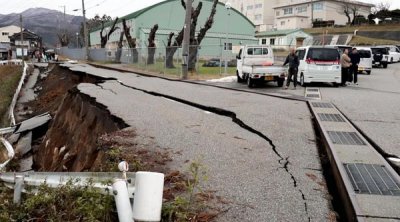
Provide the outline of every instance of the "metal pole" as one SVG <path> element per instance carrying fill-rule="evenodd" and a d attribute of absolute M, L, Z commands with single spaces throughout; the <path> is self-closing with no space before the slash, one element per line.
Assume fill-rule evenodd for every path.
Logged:
<path fill-rule="evenodd" d="M 126 180 L 122 179 L 115 179 L 112 188 L 113 186 L 113 192 L 115 200 L 118 216 L 120 222 L 132 222 L 133 220 L 132 207 L 130 201 L 127 187 Z"/>
<path fill-rule="evenodd" d="M 84 32 L 85 52 L 86 50 L 85 57 L 87 61 L 88 59 L 89 54 L 88 43 L 88 32 L 86 22 L 86 12 L 84 2 L 84 0 L 82 0 L 82 4 L 83 20 Z"/>
<path fill-rule="evenodd" d="M 311 0 L 311 28 L 313 28 L 314 13 L 313 0 Z"/>
<path fill-rule="evenodd" d="M 19 175 L 15 176 L 14 194 L 13 201 L 14 204 L 20 204 L 21 200 L 21 194 L 23 189 L 24 181 L 24 176 L 22 175 Z"/>
<path fill-rule="evenodd" d="M 227 74 L 227 65 L 228 61 L 226 60 L 228 60 L 227 56 L 228 58 L 227 51 L 229 50 L 228 41 L 228 34 L 229 24 L 230 10 L 230 6 L 229 2 L 227 3 L 226 4 L 226 8 L 228 12 L 227 23 L 226 33 L 226 37 L 224 45 L 224 55 L 225 63 L 224 70 L 224 74 Z"/>
<path fill-rule="evenodd" d="M 22 14 L 20 14 L 20 28 L 21 32 L 20 37 L 21 44 L 20 42 L 21 50 L 22 59 L 24 62 L 24 57 L 23 42 L 23 23 Z"/>
<path fill-rule="evenodd" d="M 76 48 L 79 48 L 79 33 L 76 33 Z"/>
<path fill-rule="evenodd" d="M 183 79 L 187 79 L 188 73 L 189 54 L 190 40 L 191 19 L 192 4 L 192 0 L 187 0 L 186 3 L 186 13 L 184 29 L 183 49 L 182 57 L 183 55 L 182 73 L 181 78 Z"/>

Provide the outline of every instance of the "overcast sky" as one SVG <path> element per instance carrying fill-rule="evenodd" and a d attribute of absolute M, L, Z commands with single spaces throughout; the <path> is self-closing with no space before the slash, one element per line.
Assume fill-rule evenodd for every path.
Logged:
<path fill-rule="evenodd" d="M 105 14 L 110 15 L 113 17 L 126 15 L 135 11 L 162 1 L 163 0 L 85 0 L 85 6 L 87 10 L 87 17 L 90 18 L 97 14 L 101 15 Z M 63 7 L 65 4 L 67 14 L 76 15 L 80 15 L 83 13 L 80 11 L 72 11 L 75 9 L 82 9 L 82 0 L 0 0 L 0 14 L 19 13 L 29 8 L 37 7 L 41 7 L 53 9 L 63 11 Z M 392 9 L 400 8 L 400 0 L 358 0 L 363 2 L 376 4 L 382 2 L 389 3 Z"/>

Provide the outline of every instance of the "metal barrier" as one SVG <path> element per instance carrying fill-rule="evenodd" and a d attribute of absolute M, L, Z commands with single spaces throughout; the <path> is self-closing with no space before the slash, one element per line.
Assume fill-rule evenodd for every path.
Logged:
<path fill-rule="evenodd" d="M 27 64 L 28 63 L 24 62 L 24 66 L 23 71 L 19 84 L 15 93 L 12 101 L 10 105 L 9 112 L 9 116 L 11 120 L 11 124 L 12 126 L 16 124 L 15 118 L 14 115 L 14 109 L 16 105 L 18 97 L 24 83 L 25 77 L 26 77 L 27 69 Z"/>
<path fill-rule="evenodd" d="M 123 173 L 113 172 L 67 172 L 63 173 L 45 172 L 8 173 L 0 173 L 0 180 L 4 182 L 6 186 L 14 189 L 14 203 L 18 205 L 21 201 L 21 193 L 27 191 L 24 186 L 39 186 L 43 184 L 55 189 L 61 185 L 65 185 L 72 180 L 72 186 L 81 187 L 89 185 L 100 190 L 104 195 L 113 195 L 115 200 L 119 219 L 120 222 L 130 222 L 134 220 L 147 221 L 161 221 L 162 200 L 164 181 L 164 174 L 149 172 L 136 172 L 138 173 L 127 172 L 128 168 L 127 163 L 123 161 L 119 164 L 119 168 Z M 133 207 L 130 199 L 133 199 Z"/>
<path fill-rule="evenodd" d="M 14 60 L 10 60 L 0 61 L 0 65 L 22 65 L 23 63 L 24 62 L 20 59 L 12 59 Z"/>
<path fill-rule="evenodd" d="M 0 137 L 0 141 L 2 142 L 6 149 L 8 154 L 7 153 L 8 158 L 5 162 L 0 164 L 0 171 L 5 167 L 14 156 L 15 154 L 14 150 L 11 144 L 6 140 L 2 137 Z"/>

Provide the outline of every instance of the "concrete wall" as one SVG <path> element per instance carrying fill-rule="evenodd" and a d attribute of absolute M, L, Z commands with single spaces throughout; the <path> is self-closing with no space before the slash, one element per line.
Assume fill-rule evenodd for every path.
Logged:
<path fill-rule="evenodd" d="M 11 36 L 16 33 L 19 33 L 21 31 L 20 28 L 20 27 L 11 25 L 13 26 L 9 26 L 1 27 L 0 30 L 0 42 L 2 42 L 9 43 L 10 41 L 9 36 Z"/>

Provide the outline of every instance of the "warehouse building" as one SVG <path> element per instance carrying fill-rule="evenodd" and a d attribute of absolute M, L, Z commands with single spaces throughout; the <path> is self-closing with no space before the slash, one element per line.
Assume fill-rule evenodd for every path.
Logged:
<path fill-rule="evenodd" d="M 131 33 L 132 37 L 137 39 L 137 48 L 143 48 L 147 47 L 147 41 L 151 28 L 156 24 L 160 25 L 156 35 L 156 44 L 157 48 L 165 48 L 168 41 L 168 35 L 173 31 L 177 35 L 184 25 L 185 11 L 181 4 L 181 0 L 167 0 L 125 16 L 121 18 L 117 25 L 120 28 L 112 34 L 107 44 L 106 49 L 115 49 L 119 40 L 120 34 L 122 30 L 122 18 L 127 19 L 127 26 L 131 27 Z M 227 7 L 222 3 L 218 3 L 213 25 L 201 43 L 200 55 L 208 55 L 209 57 L 221 55 L 223 50 L 237 52 L 240 45 L 253 44 L 259 43 L 255 37 L 255 27 L 253 23 L 241 13 L 235 9 Z M 196 0 L 192 3 L 195 8 L 200 1 L 204 3 L 198 20 L 196 31 L 199 31 L 204 25 L 211 12 L 213 1 L 209 0 Z M 90 31 L 90 42 L 92 48 L 100 48 L 100 35 L 101 27 Z M 112 24 L 111 22 L 106 24 L 103 33 L 107 32 Z M 123 42 L 124 48 L 128 47 L 126 41 Z M 219 47 L 226 45 L 228 47 Z"/>

